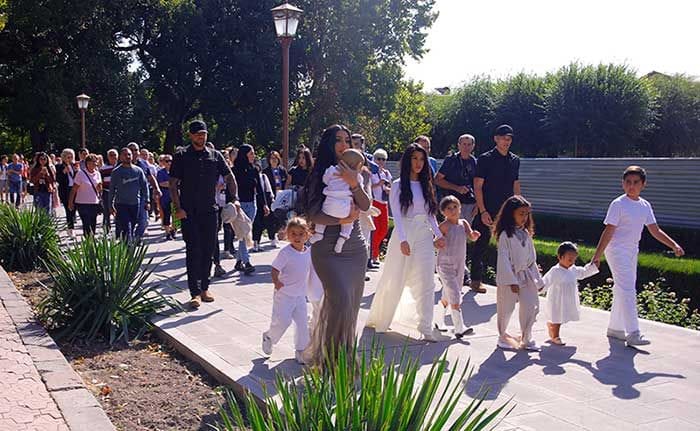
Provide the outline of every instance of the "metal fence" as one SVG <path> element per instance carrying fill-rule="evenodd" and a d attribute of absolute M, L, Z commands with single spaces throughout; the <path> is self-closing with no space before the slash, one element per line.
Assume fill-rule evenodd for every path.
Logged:
<path fill-rule="evenodd" d="M 582 219 L 603 220 L 608 206 L 611 200 L 623 193 L 621 186 L 621 174 L 628 165 L 639 165 L 647 170 L 647 186 L 641 195 L 653 205 L 658 222 L 662 225 L 695 228 L 700 228 L 700 158 L 608 158 L 604 159 L 580 158 L 559 158 L 555 159 L 521 159 L 520 178 L 523 194 L 533 205 L 533 211 Z M 397 179 L 399 171 L 399 162 L 388 162 L 387 167 Z"/>

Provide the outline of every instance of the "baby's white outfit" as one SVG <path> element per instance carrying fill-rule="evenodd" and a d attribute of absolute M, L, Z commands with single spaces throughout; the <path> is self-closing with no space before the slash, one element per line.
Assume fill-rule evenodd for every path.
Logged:
<path fill-rule="evenodd" d="M 337 218 L 344 218 L 349 216 L 352 207 L 353 199 L 352 193 L 349 186 L 339 175 L 339 170 L 335 164 L 326 169 L 323 176 L 323 182 L 325 186 L 322 193 L 326 196 L 322 206 L 322 211 L 328 215 Z M 341 253 L 345 241 L 349 238 L 354 224 L 341 224 L 340 233 L 334 248 L 335 253 Z M 322 239 L 323 237 L 326 225 L 317 223 L 314 228 L 315 232 L 309 240 L 312 244 Z M 360 187 L 363 187 L 364 182 L 362 176 L 358 174 L 357 180 Z"/>
<path fill-rule="evenodd" d="M 593 263 L 589 263 L 583 267 L 574 265 L 567 269 L 558 264 L 554 266 L 547 272 L 543 278 L 545 284 L 546 294 L 546 299 L 545 314 L 549 322 L 557 324 L 561 324 L 571 321 L 578 321 L 580 318 L 580 302 L 577 281 L 594 275 L 599 272 L 597 267 Z"/>
<path fill-rule="evenodd" d="M 298 251 L 290 244 L 281 249 L 271 266 L 279 271 L 279 280 L 283 284 L 283 288 L 274 291 L 271 321 L 270 328 L 264 335 L 270 338 L 273 345 L 277 343 L 291 324 L 295 322 L 295 350 L 300 351 L 305 350 L 310 341 L 308 326 L 307 305 L 306 300 L 308 283 L 310 274 L 311 262 L 310 250 L 307 246 L 304 251 Z"/>

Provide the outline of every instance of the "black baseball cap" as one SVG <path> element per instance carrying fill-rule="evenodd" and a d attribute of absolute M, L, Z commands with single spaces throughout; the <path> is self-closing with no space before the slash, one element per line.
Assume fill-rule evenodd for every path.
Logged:
<path fill-rule="evenodd" d="M 504 124 L 499 126 L 498 126 L 495 131 L 494 136 L 514 136 L 514 132 L 512 127 L 510 125 Z"/>
<path fill-rule="evenodd" d="M 189 133 L 194 134 L 202 131 L 207 132 L 207 127 L 205 122 L 200 120 L 194 120 L 196 121 L 192 121 L 189 125 Z"/>

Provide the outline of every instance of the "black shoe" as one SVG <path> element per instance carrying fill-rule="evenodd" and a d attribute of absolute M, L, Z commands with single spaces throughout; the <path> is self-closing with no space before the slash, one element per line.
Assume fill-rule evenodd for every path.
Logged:
<path fill-rule="evenodd" d="M 379 267 L 380 266 L 376 263 L 370 260 L 369 260 L 367 264 L 367 268 L 370 269 L 378 269 Z"/>
<path fill-rule="evenodd" d="M 245 275 L 249 275 L 256 271 L 254 266 L 253 266 L 248 262 L 246 262 L 243 266 L 243 271 Z"/>
<path fill-rule="evenodd" d="M 217 277 L 222 277 L 227 274 L 226 273 L 225 269 L 222 268 L 221 265 L 215 265 L 214 272 L 214 276 Z"/>
<path fill-rule="evenodd" d="M 234 270 L 239 271 L 244 271 L 245 268 L 244 267 L 243 263 L 239 260 L 235 263 Z"/>

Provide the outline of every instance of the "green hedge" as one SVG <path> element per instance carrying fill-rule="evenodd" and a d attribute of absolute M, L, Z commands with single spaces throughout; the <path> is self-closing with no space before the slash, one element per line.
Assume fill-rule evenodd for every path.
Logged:
<path fill-rule="evenodd" d="M 596 245 L 604 228 L 602 221 L 577 219 L 546 214 L 536 213 L 534 217 L 537 237 L 556 238 L 563 238 L 580 243 Z M 700 230 L 666 226 L 660 224 L 663 230 L 682 245 L 688 256 L 700 257 Z M 668 252 L 667 248 L 651 236 L 645 228 L 640 244 L 640 249 L 645 251 Z"/>
<path fill-rule="evenodd" d="M 680 298 L 691 298 L 690 308 L 696 308 L 700 306 L 700 259 L 667 257 L 658 253 L 643 252 L 639 254 L 637 284 L 639 290 L 644 283 L 652 282 L 660 278 L 665 279 L 670 288 Z M 552 239 L 536 237 L 535 242 L 537 253 L 537 259 L 544 272 L 558 262 L 556 252 L 558 246 L 560 242 Z M 601 266 L 600 273 L 585 280 L 582 284 L 603 285 L 612 274 L 604 261 Z M 579 258 L 577 264 L 582 265 L 590 261 L 595 251 L 595 247 L 579 244 Z M 497 252 L 495 244 L 492 240 L 488 252 L 488 261 L 495 265 Z"/>

